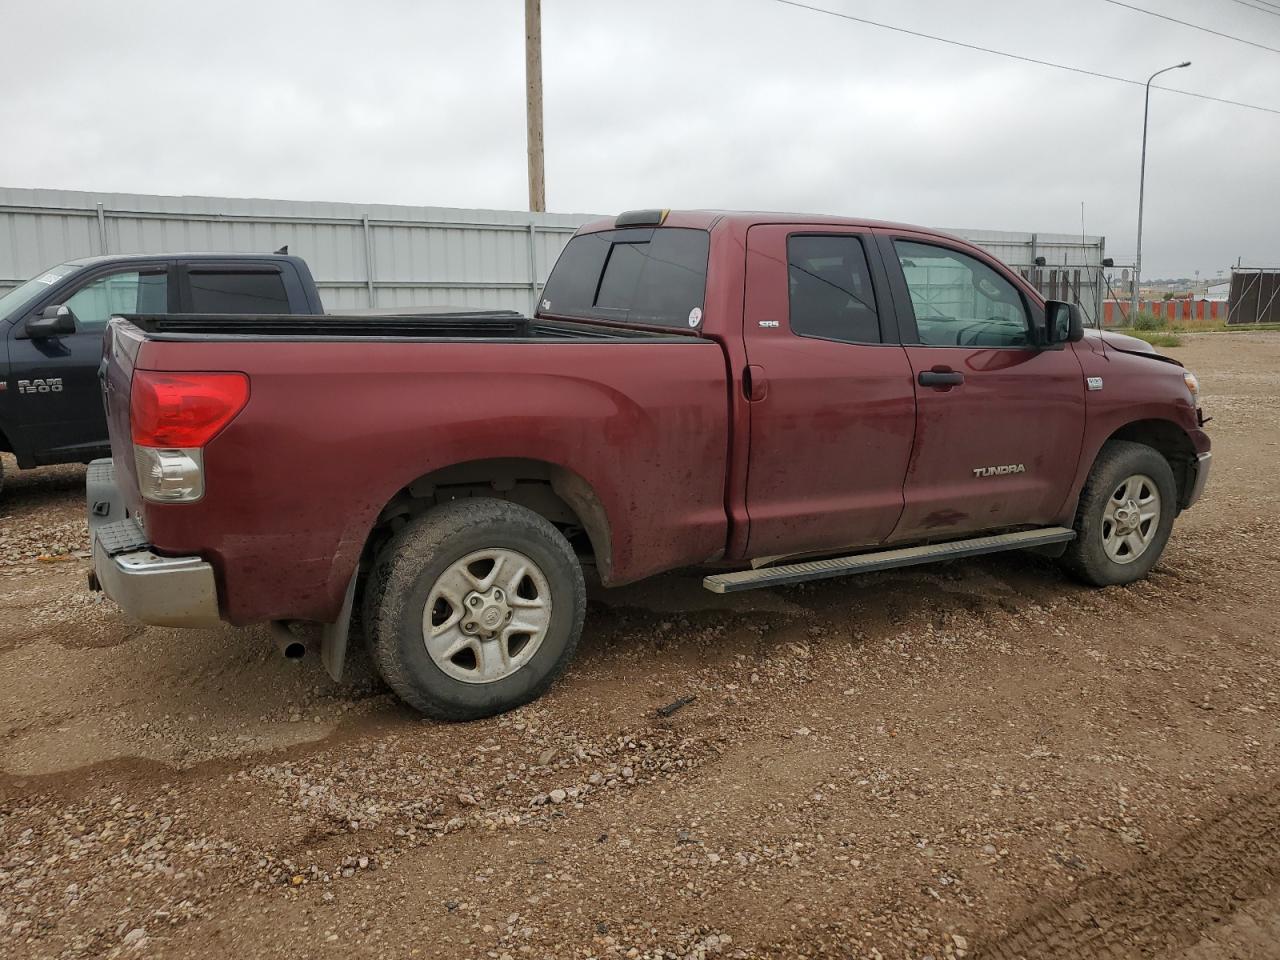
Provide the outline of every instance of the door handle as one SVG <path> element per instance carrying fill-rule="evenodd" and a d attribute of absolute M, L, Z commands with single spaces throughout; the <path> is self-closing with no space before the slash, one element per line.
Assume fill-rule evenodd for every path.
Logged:
<path fill-rule="evenodd" d="M 945 368 L 936 368 L 931 370 L 921 371 L 918 375 L 919 385 L 945 388 L 965 383 L 963 373 Z"/>
<path fill-rule="evenodd" d="M 768 390 L 768 384 L 763 367 L 756 364 L 749 364 L 743 371 L 743 387 L 746 398 L 752 402 L 759 402 L 766 398 Z"/>

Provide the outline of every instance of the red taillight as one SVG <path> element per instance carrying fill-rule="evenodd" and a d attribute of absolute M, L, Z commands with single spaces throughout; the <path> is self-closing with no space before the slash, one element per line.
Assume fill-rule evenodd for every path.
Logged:
<path fill-rule="evenodd" d="M 133 444 L 151 447 L 178 448 L 201 448 L 242 410 L 249 397 L 249 378 L 242 373 L 166 373 L 135 371 L 132 381 L 130 399 L 130 417 Z"/>

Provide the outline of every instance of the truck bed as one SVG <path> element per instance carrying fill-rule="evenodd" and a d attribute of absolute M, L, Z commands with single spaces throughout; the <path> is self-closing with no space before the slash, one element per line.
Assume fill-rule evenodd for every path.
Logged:
<path fill-rule="evenodd" d="M 416 315 L 298 316 L 137 315 L 110 321 L 106 389 L 116 481 L 130 516 L 140 517 L 153 550 L 168 557 L 200 553 L 217 571 L 223 617 L 237 625 L 278 619 L 335 620 L 369 532 L 395 497 L 411 489 L 430 493 L 437 471 L 468 464 L 519 461 L 556 486 L 578 492 L 601 519 L 597 560 L 603 581 L 621 583 L 723 554 L 726 535 L 724 489 L 729 441 L 729 390 L 722 347 L 709 337 L 594 324 L 528 319 L 514 312 Z M 205 491 L 197 503 L 142 503 L 139 497 L 129 419 L 133 371 L 237 371 L 251 382 L 246 407 L 203 448 Z"/>
<path fill-rule="evenodd" d="M 157 340 L 276 339 L 299 341 L 316 340 L 383 340 L 400 339 L 456 341 L 479 340 L 516 341 L 541 340 L 609 341 L 689 339 L 696 332 L 676 330 L 661 332 L 627 327 L 530 318 L 515 311 L 449 311 L 438 312 L 333 314 L 315 315 L 202 314 L 126 314 L 121 316 Z"/>

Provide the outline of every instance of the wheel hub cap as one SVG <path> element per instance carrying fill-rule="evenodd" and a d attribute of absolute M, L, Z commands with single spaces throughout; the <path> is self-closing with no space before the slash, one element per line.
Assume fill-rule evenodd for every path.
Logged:
<path fill-rule="evenodd" d="M 1117 530 L 1120 534 L 1127 534 L 1132 533 L 1139 523 L 1140 513 L 1136 500 L 1128 499 L 1123 506 L 1116 509 L 1115 515 Z"/>
<path fill-rule="evenodd" d="M 503 624 L 511 619 L 512 612 L 501 589 L 495 587 L 482 593 L 475 591 L 468 594 L 464 602 L 465 615 L 462 620 L 462 627 L 465 633 L 478 634 L 485 637 L 491 636 Z"/>
<path fill-rule="evenodd" d="M 468 683 L 492 683 L 511 676 L 525 666 L 541 646 L 551 625 L 552 601 L 550 585 L 544 573 L 529 556 L 501 547 L 472 552 L 447 567 L 439 576 L 428 595 L 422 616 L 423 643 L 434 664 L 449 677 Z"/>
<path fill-rule="evenodd" d="M 1155 482 L 1149 476 L 1138 474 L 1126 478 L 1116 487 L 1103 510 L 1102 525 L 1103 548 L 1107 556 L 1116 563 L 1127 564 L 1143 555 L 1154 540 L 1159 529 L 1161 513 L 1161 498 Z"/>

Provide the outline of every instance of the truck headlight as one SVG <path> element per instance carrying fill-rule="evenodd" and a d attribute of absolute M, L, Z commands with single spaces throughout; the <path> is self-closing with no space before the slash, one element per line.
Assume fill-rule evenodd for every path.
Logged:
<path fill-rule="evenodd" d="M 1199 385 L 1197 377 L 1189 371 L 1184 371 L 1183 376 L 1184 382 L 1192 396 L 1193 400 L 1198 401 L 1199 389 Z"/>
<path fill-rule="evenodd" d="M 160 448 L 134 445 L 134 456 L 139 489 L 144 499 L 154 502 L 189 502 L 199 500 L 204 494 L 202 452 L 200 448 Z"/>

